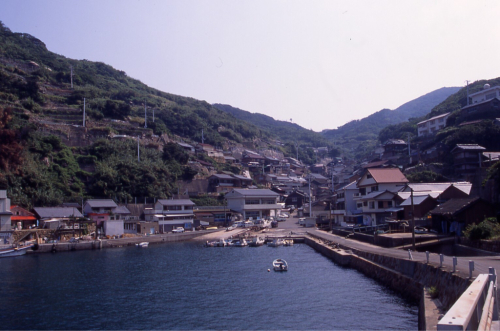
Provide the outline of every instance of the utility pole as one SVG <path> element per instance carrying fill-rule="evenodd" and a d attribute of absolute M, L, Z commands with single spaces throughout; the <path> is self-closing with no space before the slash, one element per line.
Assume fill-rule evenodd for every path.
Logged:
<path fill-rule="evenodd" d="M 202 127 L 202 144 L 204 144 L 204 132 Z"/>
<path fill-rule="evenodd" d="M 410 133 L 408 133 L 408 140 L 407 138 L 408 142 L 408 156 L 411 157 L 410 146 Z"/>
<path fill-rule="evenodd" d="M 414 209 L 413 194 L 413 190 L 411 187 L 411 216 L 412 224 L 411 222 L 412 236 L 412 250 L 414 251 L 416 250 L 415 241 L 415 228 Z"/>
<path fill-rule="evenodd" d="M 311 186 L 311 175 L 309 172 L 309 217 L 313 217 L 312 212 L 312 203 Z"/>
<path fill-rule="evenodd" d="M 71 73 L 70 74 L 71 85 L 71 89 L 73 89 L 73 67 L 71 64 L 70 69 Z"/>
<path fill-rule="evenodd" d="M 153 107 L 153 124 L 155 121 L 155 112 L 154 114 L 155 109 Z"/>
<path fill-rule="evenodd" d="M 84 97 L 84 101 L 83 116 L 83 127 L 85 127 L 86 123 L 85 124 L 86 110 L 86 100 Z"/>
<path fill-rule="evenodd" d="M 145 107 L 145 123 L 144 128 L 147 128 L 147 108 L 146 99 L 145 101 L 145 105 L 144 103 Z"/>
<path fill-rule="evenodd" d="M 469 83 L 468 85 L 469 81 L 470 80 L 466 80 L 467 86 L 467 107 L 469 104 Z"/>

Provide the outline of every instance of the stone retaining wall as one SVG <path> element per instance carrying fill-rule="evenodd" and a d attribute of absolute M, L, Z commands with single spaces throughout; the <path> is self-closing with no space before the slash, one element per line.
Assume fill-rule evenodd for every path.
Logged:
<path fill-rule="evenodd" d="M 409 299 L 420 302 L 419 319 L 419 328 L 424 325 L 426 330 L 434 326 L 429 324 L 429 319 L 433 321 L 437 319 L 435 306 L 429 307 L 429 302 L 421 302 L 425 299 L 424 292 L 424 287 L 436 287 L 439 293 L 439 300 L 443 309 L 447 310 L 451 307 L 467 288 L 471 284 L 470 280 L 458 276 L 432 265 L 410 260 L 396 258 L 352 249 L 338 245 L 333 247 L 324 242 L 321 239 L 317 240 L 311 237 L 307 237 L 305 242 L 314 249 L 341 265 L 354 268 L 369 277 L 373 278 Z"/>

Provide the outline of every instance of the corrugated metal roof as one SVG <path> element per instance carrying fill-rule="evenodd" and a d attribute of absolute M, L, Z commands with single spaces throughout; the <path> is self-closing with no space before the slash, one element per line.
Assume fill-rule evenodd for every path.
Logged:
<path fill-rule="evenodd" d="M 184 205 L 193 206 L 196 204 L 189 199 L 175 199 L 171 200 L 167 199 L 160 199 L 156 201 L 160 203 L 160 204 L 168 206 L 177 205 Z"/>
<path fill-rule="evenodd" d="M 418 205 L 422 203 L 424 201 L 429 198 L 432 198 L 428 195 L 425 195 L 421 196 L 414 196 L 413 199 L 413 205 Z M 411 197 L 408 198 L 399 205 L 401 206 L 411 206 Z"/>
<path fill-rule="evenodd" d="M 235 193 L 244 196 L 264 196 L 275 197 L 279 196 L 279 194 L 268 189 L 233 189 L 232 191 L 227 194 L 230 194 Z"/>
<path fill-rule="evenodd" d="M 86 204 L 90 204 L 88 205 L 92 208 L 115 208 L 118 206 L 117 205 L 113 200 L 109 199 L 91 199 L 86 201 Z"/>
<path fill-rule="evenodd" d="M 78 209 L 71 207 L 35 207 L 34 209 L 37 215 L 38 214 L 42 219 L 45 218 L 60 218 L 79 217 L 83 217 L 83 216 L 78 210 Z"/>
<path fill-rule="evenodd" d="M 130 210 L 125 206 L 119 206 L 113 210 L 113 213 L 118 214 L 131 214 Z"/>

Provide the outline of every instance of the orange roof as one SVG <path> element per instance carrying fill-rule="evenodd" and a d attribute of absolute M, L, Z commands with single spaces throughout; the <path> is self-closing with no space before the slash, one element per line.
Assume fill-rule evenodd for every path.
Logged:
<path fill-rule="evenodd" d="M 19 216 L 15 215 L 17 216 L 11 216 L 11 220 L 14 221 L 32 221 L 36 220 L 36 217 L 32 216 Z"/>
<path fill-rule="evenodd" d="M 376 182 L 380 184 L 381 183 L 405 183 L 409 182 L 402 172 L 397 168 L 372 168 L 367 170 L 373 177 Z"/>

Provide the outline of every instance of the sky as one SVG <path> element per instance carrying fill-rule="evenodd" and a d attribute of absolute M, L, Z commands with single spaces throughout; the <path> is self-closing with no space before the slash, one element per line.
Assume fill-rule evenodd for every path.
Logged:
<path fill-rule="evenodd" d="M 352 120 L 363 118 L 384 108 L 394 109 L 405 103 L 442 87 L 465 86 L 466 82 L 499 77 L 500 39 L 500 1 L 494 0 L 381 0 L 373 1 L 301 0 L 92 0 L 78 1 L 56 0 L 0 0 L 0 20 L 14 32 L 28 33 L 43 41 L 49 50 L 70 58 L 104 62 L 159 90 L 210 102 L 226 104 L 251 112 L 265 114 L 277 120 L 291 121 L 314 131 L 336 128 Z"/>

